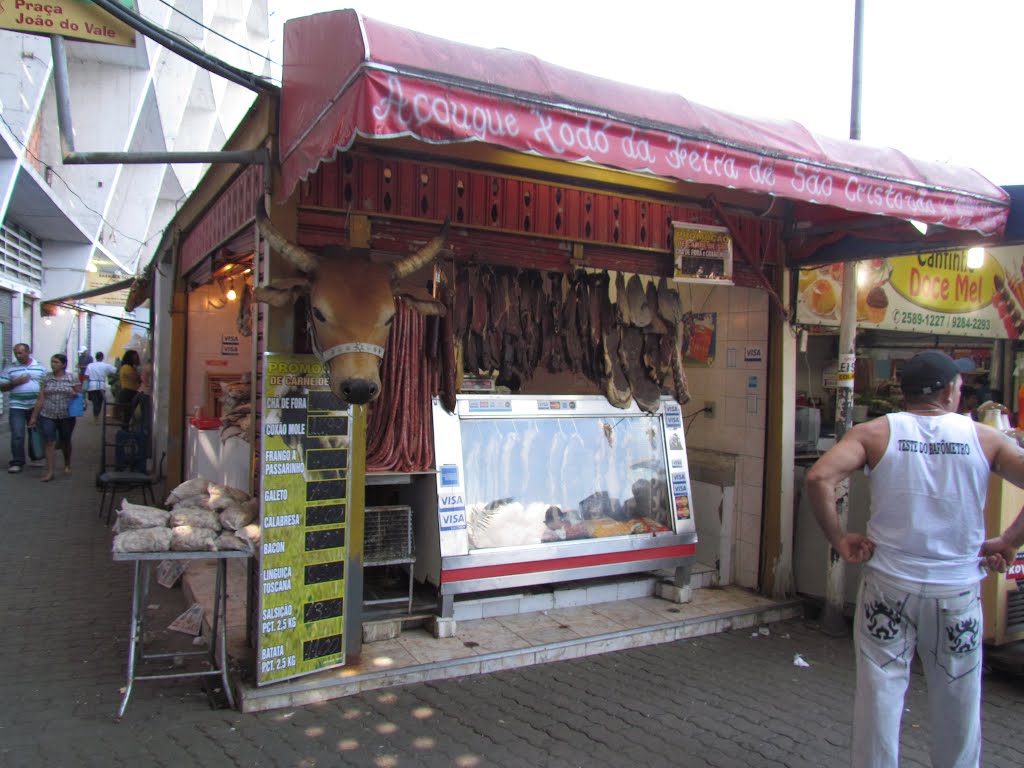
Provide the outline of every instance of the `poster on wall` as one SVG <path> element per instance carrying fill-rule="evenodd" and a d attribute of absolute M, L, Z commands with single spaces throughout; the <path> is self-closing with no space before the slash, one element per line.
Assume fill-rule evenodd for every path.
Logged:
<path fill-rule="evenodd" d="M 732 239 L 727 228 L 717 226 L 699 225 L 673 222 L 674 280 L 686 282 L 702 282 L 713 281 L 731 284 L 733 261 L 733 248 Z"/>
<path fill-rule="evenodd" d="M 716 338 L 716 323 L 717 313 L 689 313 L 684 313 L 681 323 L 681 350 L 684 362 L 691 362 L 709 366 L 713 364 L 715 356 Z"/>
<path fill-rule="evenodd" d="M 311 355 L 266 355 L 260 462 L 262 481 L 257 683 L 261 685 L 344 664 L 344 598 L 351 463 L 350 441 L 351 410 L 331 393 L 324 365 Z"/>
<path fill-rule="evenodd" d="M 967 249 L 830 265 L 798 271 L 797 323 L 815 326 L 839 326 L 844 268 L 857 268 L 857 327 L 948 335 L 1017 339 L 1024 335 L 1024 265 L 1021 257 L 1001 254 L 998 259 L 986 251 L 978 267 L 968 266 Z"/>

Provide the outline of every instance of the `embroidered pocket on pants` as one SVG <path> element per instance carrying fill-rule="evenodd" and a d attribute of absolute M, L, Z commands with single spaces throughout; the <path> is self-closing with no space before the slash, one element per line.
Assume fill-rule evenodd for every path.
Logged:
<path fill-rule="evenodd" d="M 904 613 L 908 595 L 885 588 L 876 582 L 868 575 L 863 581 L 858 609 L 856 632 L 860 653 L 879 667 L 884 667 L 893 663 L 909 663 L 908 647 L 913 647 L 908 636 L 910 628 Z"/>
<path fill-rule="evenodd" d="M 936 642 L 936 657 L 938 666 L 945 670 L 950 680 L 958 679 L 975 670 L 981 660 L 982 634 L 982 615 L 980 598 L 976 588 L 969 592 L 954 597 L 938 599 L 937 616 L 939 624 Z"/>

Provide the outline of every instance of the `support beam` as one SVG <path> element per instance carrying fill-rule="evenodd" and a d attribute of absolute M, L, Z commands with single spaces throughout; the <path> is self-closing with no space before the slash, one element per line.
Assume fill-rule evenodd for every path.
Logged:
<path fill-rule="evenodd" d="M 789 318 L 783 302 L 761 267 L 760 261 L 754 259 L 747 251 L 746 246 L 729 217 L 715 195 L 708 195 L 708 200 L 715 211 L 732 236 L 736 249 L 740 256 L 751 267 L 762 286 L 766 290 L 773 305 L 781 317 Z"/>
<path fill-rule="evenodd" d="M 71 110 L 70 87 L 65 46 L 62 36 L 56 35 L 51 37 L 51 48 L 53 59 L 56 102 L 62 161 L 66 165 L 121 164 L 212 164 L 216 163 L 251 164 L 267 162 L 269 155 L 265 149 L 247 150 L 209 151 L 118 152 L 111 151 L 91 152 L 76 152 L 74 142 L 74 134 Z"/>

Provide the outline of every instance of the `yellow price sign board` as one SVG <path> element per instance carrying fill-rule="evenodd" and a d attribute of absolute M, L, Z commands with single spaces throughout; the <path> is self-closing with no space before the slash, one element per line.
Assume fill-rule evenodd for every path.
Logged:
<path fill-rule="evenodd" d="M 261 685 L 344 664 L 344 606 L 352 483 L 351 410 L 331 392 L 324 365 L 311 355 L 268 355 L 265 359 L 260 461 L 261 487 L 261 524 L 257 682 Z"/>
<path fill-rule="evenodd" d="M 42 35 L 56 35 L 85 41 L 131 47 L 135 45 L 136 31 L 87 0 L 48 0 L 44 2 L 35 2 L 28 0 L 0 0 L 0 29 Z M 119 4 L 131 10 L 135 9 L 133 0 L 118 0 Z"/>

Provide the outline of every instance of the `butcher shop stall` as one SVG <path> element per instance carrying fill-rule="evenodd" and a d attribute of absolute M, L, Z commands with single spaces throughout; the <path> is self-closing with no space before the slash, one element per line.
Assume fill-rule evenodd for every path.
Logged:
<path fill-rule="evenodd" d="M 190 200 L 168 260 L 174 263 L 170 357 L 176 391 L 169 430 L 182 451 L 167 464 L 171 482 L 206 472 L 261 499 L 262 541 L 249 595 L 250 629 L 260 654 L 260 684 L 326 668 L 359 651 L 367 615 L 430 616 L 439 635 L 456 633 L 459 620 L 529 609 L 545 591 L 574 589 L 572 600 L 616 599 L 615 579 L 679 602 L 696 586 L 735 584 L 771 594 L 791 593 L 793 493 L 793 407 L 796 352 L 789 267 L 816 265 L 823 249 L 874 239 L 933 250 L 998 238 L 1007 217 L 1005 193 L 966 168 L 918 163 L 894 151 L 813 136 L 799 125 L 749 119 L 708 109 L 683 99 L 566 70 L 514 51 L 482 49 L 406 30 L 344 10 L 289 21 L 285 27 L 283 85 L 279 97 L 260 97 L 227 149 L 267 149 L 266 164 L 212 170 Z M 930 225 L 927 245 L 909 219 Z"/>

